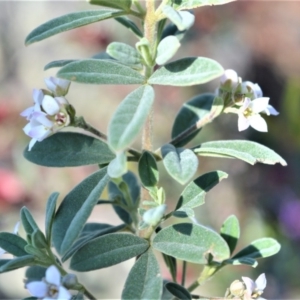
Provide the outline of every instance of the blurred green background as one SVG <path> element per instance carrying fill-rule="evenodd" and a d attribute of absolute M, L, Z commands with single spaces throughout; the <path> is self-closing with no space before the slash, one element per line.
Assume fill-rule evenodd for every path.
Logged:
<path fill-rule="evenodd" d="M 261 261 L 256 269 L 242 266 L 226 268 L 205 286 L 198 290 L 201 295 L 214 296 L 223 296 L 226 288 L 234 280 L 244 276 L 255 278 L 265 271 L 268 282 L 264 297 L 268 299 L 300 299 L 299 275 L 300 263 L 300 162 L 299 158 L 300 138 L 299 130 L 300 96 L 300 1 L 239 1 L 220 6 L 207 6 L 195 10 L 196 22 L 183 41 L 183 46 L 175 57 L 192 56 L 205 56 L 217 60 L 226 68 L 235 69 L 242 78 L 260 84 L 265 96 L 271 97 L 270 103 L 281 113 L 278 117 L 267 117 L 269 133 L 260 133 L 250 129 L 244 132 L 238 132 L 236 115 L 223 115 L 205 128 L 194 141 L 193 145 L 206 141 L 221 139 L 247 139 L 259 142 L 273 149 L 285 158 L 288 163 L 288 167 L 261 165 L 250 166 L 240 161 L 200 157 L 198 174 L 217 169 L 227 172 L 230 176 L 207 195 L 206 204 L 197 209 L 197 218 L 199 222 L 217 230 L 230 214 L 238 215 L 242 229 L 242 237 L 237 248 L 242 248 L 255 239 L 266 236 L 277 238 L 283 247 L 278 255 Z M 32 88 L 45 88 L 44 78 L 56 74 L 54 69 L 43 72 L 43 67 L 51 60 L 81 58 L 86 58 L 104 50 L 111 41 L 121 41 L 134 45 L 136 41 L 131 33 L 127 33 L 121 25 L 111 20 L 94 24 L 58 35 L 28 47 L 24 47 L 24 39 L 31 30 L 48 20 L 67 13 L 87 9 L 98 9 L 82 1 L 0 1 L 0 229 L 11 232 L 19 217 L 19 209 L 25 205 L 31 210 L 43 229 L 45 202 L 52 191 L 59 191 L 61 199 L 74 186 L 97 168 L 93 166 L 76 168 L 50 169 L 31 164 L 23 158 L 22 152 L 29 140 L 22 130 L 26 123 L 18 114 L 32 103 Z M 84 115 L 89 122 L 102 131 L 106 132 L 109 120 L 116 107 L 135 86 L 90 86 L 73 83 L 67 97 L 80 115 Z M 173 120 L 181 105 L 195 94 L 214 91 L 218 86 L 218 79 L 206 85 L 183 88 L 169 87 L 157 87 L 154 111 L 154 149 L 169 140 Z M 87 286 L 96 290 L 100 299 L 118 299 L 128 272 L 133 263 L 132 260 L 110 268 L 85 274 L 82 279 Z M 24 269 L 0 275 L 0 298 L 13 299 L 29 296 L 23 287 Z M 162 170 L 163 175 L 160 184 L 166 187 L 169 209 L 176 204 L 178 194 L 183 189 Z M 97 208 L 90 219 L 94 221 L 118 224 L 119 220 L 109 207 L 103 206 Z M 202 266 L 189 265 L 189 281 L 197 275 Z M 166 279 L 171 277 L 164 266 L 161 272 Z M 138 141 L 135 146 L 141 147 Z"/>

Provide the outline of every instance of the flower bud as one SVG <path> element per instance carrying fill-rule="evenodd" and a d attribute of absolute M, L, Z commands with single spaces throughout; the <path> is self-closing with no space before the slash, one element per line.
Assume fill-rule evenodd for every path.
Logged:
<path fill-rule="evenodd" d="M 74 274 L 69 274 L 65 275 L 62 279 L 62 285 L 68 289 L 71 289 L 78 284 L 78 280 L 76 275 Z"/>
<path fill-rule="evenodd" d="M 146 211 L 143 215 L 143 221 L 149 225 L 155 226 L 156 225 L 159 223 L 163 216 L 167 207 L 165 204 L 162 204 L 162 205 L 152 208 Z"/>
<path fill-rule="evenodd" d="M 56 96 L 65 96 L 68 92 L 70 84 L 70 81 L 58 78 L 52 77 L 48 77 L 50 78 L 46 78 L 45 81 L 47 88 Z"/>
<path fill-rule="evenodd" d="M 221 77 L 220 80 L 221 85 L 228 87 L 230 87 L 232 89 L 236 88 L 239 82 L 239 78 L 237 72 L 231 69 L 227 69 Z"/>
<path fill-rule="evenodd" d="M 243 295 L 245 291 L 245 287 L 244 283 L 238 280 L 236 280 L 232 282 L 229 288 L 230 294 L 234 296 L 240 297 L 243 296 Z"/>

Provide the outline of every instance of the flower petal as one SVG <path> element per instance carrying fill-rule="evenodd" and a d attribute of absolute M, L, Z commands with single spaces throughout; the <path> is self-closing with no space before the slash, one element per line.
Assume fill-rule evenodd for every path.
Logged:
<path fill-rule="evenodd" d="M 18 221 L 15 225 L 13 232 L 14 234 L 18 234 L 18 232 L 20 225 L 20 221 Z"/>
<path fill-rule="evenodd" d="M 221 84 L 223 84 L 228 80 L 232 81 L 231 82 L 231 84 L 235 84 L 235 86 L 238 82 L 239 78 L 237 72 L 231 69 L 226 69 L 228 70 L 225 70 L 223 75 L 221 76 L 220 80 Z"/>
<path fill-rule="evenodd" d="M 250 122 L 250 126 L 256 130 L 262 132 L 267 132 L 268 130 L 266 121 L 258 114 L 256 115 L 254 115 L 248 118 Z"/>
<path fill-rule="evenodd" d="M 34 102 L 34 103 L 39 105 L 40 106 L 41 106 L 44 95 L 42 91 L 43 90 L 38 89 L 34 89 L 33 92 L 33 96 L 32 94 Z"/>
<path fill-rule="evenodd" d="M 255 282 L 256 286 L 257 289 L 261 291 L 263 291 L 265 288 L 267 284 L 267 281 L 264 273 L 262 273 L 256 280 Z"/>
<path fill-rule="evenodd" d="M 242 279 L 244 282 L 246 286 L 247 292 L 251 295 L 253 291 L 254 291 L 256 286 L 254 281 L 251 278 L 247 277 L 242 277 Z"/>
<path fill-rule="evenodd" d="M 48 114 L 52 116 L 58 113 L 60 109 L 60 107 L 56 100 L 52 97 L 48 95 L 45 95 L 42 102 L 42 106 L 45 112 Z"/>
<path fill-rule="evenodd" d="M 59 287 L 59 291 L 57 299 L 61 299 L 66 300 L 71 298 L 72 297 L 70 293 L 65 287 L 61 286 Z"/>
<path fill-rule="evenodd" d="M 43 298 L 47 295 L 48 291 L 48 286 L 45 282 L 39 281 L 33 281 L 35 282 L 31 282 L 27 284 L 26 285 L 26 289 L 35 297 L 39 298 Z"/>
<path fill-rule="evenodd" d="M 45 81 L 47 87 L 51 92 L 55 94 L 55 96 L 63 96 L 67 94 L 69 87 L 71 82 L 67 80 L 53 77 L 48 77 L 50 78 L 46 78 Z"/>
<path fill-rule="evenodd" d="M 241 131 L 245 130 L 250 126 L 250 122 L 243 114 L 239 114 L 238 117 L 238 130 Z"/>
<path fill-rule="evenodd" d="M 253 84 L 252 88 L 254 93 L 255 98 L 258 98 L 263 97 L 263 93 L 259 85 L 256 83 L 257 84 Z"/>
<path fill-rule="evenodd" d="M 37 140 L 38 139 L 32 138 L 30 142 L 28 147 L 28 151 L 31 151 L 32 148 L 37 141 Z"/>
<path fill-rule="evenodd" d="M 53 284 L 57 286 L 61 286 L 60 285 L 61 276 L 59 271 L 56 266 L 52 265 L 46 271 L 46 277 L 45 277 L 47 282 L 51 284 Z"/>
<path fill-rule="evenodd" d="M 262 98 L 258 98 L 251 101 L 250 107 L 253 113 L 259 113 L 265 110 L 268 106 L 269 100 L 271 98 L 263 97 Z"/>
<path fill-rule="evenodd" d="M 279 113 L 272 105 L 268 105 L 265 111 L 262 111 L 268 115 L 279 115 Z"/>
<path fill-rule="evenodd" d="M 249 107 L 251 103 L 251 99 L 246 97 L 244 100 L 243 104 L 242 105 L 239 109 L 239 113 L 244 113 L 245 110 Z"/>
<path fill-rule="evenodd" d="M 27 118 L 25 119 L 29 120 L 31 116 L 34 111 L 34 107 L 35 108 L 33 105 L 32 107 L 30 107 L 26 109 L 20 113 L 21 116 Z"/>

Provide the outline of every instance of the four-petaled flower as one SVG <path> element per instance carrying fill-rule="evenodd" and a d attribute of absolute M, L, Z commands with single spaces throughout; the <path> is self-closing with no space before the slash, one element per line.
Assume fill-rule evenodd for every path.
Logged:
<path fill-rule="evenodd" d="M 245 283 L 246 289 L 245 293 L 244 294 L 244 300 L 258 299 L 262 300 L 264 299 L 260 297 L 263 292 L 265 288 L 267 283 L 266 278 L 264 273 L 263 272 L 255 281 L 255 282 L 251 279 L 247 277 L 242 277 L 243 282 Z"/>
<path fill-rule="evenodd" d="M 45 79 L 46 85 L 53 92 L 52 96 L 42 90 L 34 89 L 33 94 L 34 105 L 28 108 L 21 113 L 21 116 L 25 117 L 29 122 L 23 129 L 26 134 L 32 138 L 29 144 L 29 152 L 37 141 L 41 141 L 50 135 L 56 132 L 60 129 L 70 124 L 70 117 L 67 111 L 69 104 L 67 100 L 61 96 L 67 93 L 70 83 L 69 81 L 50 77 L 49 79 Z"/>
<path fill-rule="evenodd" d="M 26 289 L 35 297 L 46 300 L 55 299 L 59 299 L 63 300 L 70 299 L 72 297 L 70 293 L 61 283 L 61 275 L 58 269 L 53 265 L 46 270 L 45 278 L 41 281 L 33 281 L 26 284 Z"/>
<path fill-rule="evenodd" d="M 243 105 L 239 108 L 238 113 L 238 130 L 241 131 L 246 130 L 250 126 L 259 131 L 263 132 L 267 132 L 267 124 L 265 120 L 261 117 L 260 113 L 264 113 L 268 115 L 278 115 L 279 113 L 272 106 L 268 104 L 270 98 L 262 97 L 252 100 L 252 102 L 250 98 L 245 98 Z"/>
<path fill-rule="evenodd" d="M 14 228 L 13 232 L 14 234 L 18 234 L 19 226 L 20 226 L 20 222 L 17 222 Z M 1 256 L 5 253 L 7 252 L 2 248 L 0 248 L 0 256 Z"/>

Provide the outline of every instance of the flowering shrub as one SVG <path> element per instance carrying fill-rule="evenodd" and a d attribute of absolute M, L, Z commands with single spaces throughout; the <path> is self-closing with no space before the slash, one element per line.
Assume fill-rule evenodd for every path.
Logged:
<path fill-rule="evenodd" d="M 213 156 L 242 160 L 250 164 L 261 163 L 286 165 L 285 160 L 272 150 L 253 141 L 235 140 L 209 141 L 196 145 L 188 146 L 201 129 L 223 113 L 233 113 L 238 115 L 238 131 L 245 130 L 250 126 L 259 131 L 267 132 L 267 124 L 261 114 L 274 115 L 279 114 L 269 103 L 269 98 L 264 97 L 258 84 L 242 80 L 234 70 L 224 70 L 220 64 L 211 59 L 203 57 L 187 57 L 176 60 L 171 60 L 181 45 L 183 36 L 194 23 L 195 17 L 191 10 L 207 4 L 224 4 L 229 0 L 212 0 L 208 2 L 201 0 L 174 0 L 153 1 L 125 0 L 121 1 L 89 0 L 91 4 L 103 6 L 99 9 L 72 13 L 46 22 L 31 32 L 26 39 L 26 44 L 37 42 L 61 32 L 108 19 L 114 19 L 138 37 L 135 46 L 117 42 L 110 43 L 105 52 L 84 60 L 69 60 L 51 61 L 44 69 L 59 67 L 57 78 L 52 77 L 45 80 L 48 90 L 38 89 L 33 90 L 34 105 L 21 113 L 29 122 L 23 130 L 32 139 L 24 152 L 25 158 L 34 163 L 49 167 L 72 167 L 95 164 L 97 170 L 71 190 L 57 207 L 58 193 L 50 194 L 47 204 L 45 218 L 45 234 L 41 231 L 30 211 L 25 207 L 21 208 L 20 219 L 27 236 L 21 237 L 16 229 L 14 233 L 0 232 L 1 254 L 5 252 L 12 254 L 13 258 L 0 260 L 0 273 L 27 266 L 25 287 L 34 298 L 51 299 L 96 299 L 102 297 L 93 295 L 68 269 L 83 272 L 105 268 L 136 257 L 135 263 L 128 275 L 121 297 L 125 299 L 189 299 L 202 297 L 191 293 L 228 265 L 247 265 L 253 267 L 258 265 L 257 259 L 275 255 L 280 249 L 279 243 L 271 237 L 257 239 L 238 252 L 234 251 L 240 236 L 239 220 L 233 215 L 228 217 L 218 232 L 198 223 L 193 209 L 204 204 L 206 193 L 229 175 L 222 171 L 213 171 L 198 175 L 199 165 L 198 156 Z M 78 114 L 66 98 L 71 82 L 78 82 L 86 84 L 128 84 L 139 85 L 120 104 L 110 120 L 107 133 L 102 133 Z M 220 84 L 215 93 L 206 93 L 197 95 L 183 105 L 174 120 L 170 140 L 154 150 L 152 144 L 152 107 L 155 97 L 155 85 L 188 86 L 201 84 L 220 77 Z M 248 276 L 233 282 L 226 291 L 225 298 L 259 299 L 266 285 L 266 279 L 264 273 L 254 282 Z M 173 210 L 168 209 L 169 186 L 160 186 L 158 164 L 162 164 L 167 172 L 178 184 L 185 185 Z M 121 221 L 120 225 L 87 222 L 95 205 L 111 204 Z M 187 264 L 197 264 L 204 265 L 201 272 L 190 286 L 185 286 Z M 172 277 L 170 281 L 163 280 L 155 253 L 162 255 Z M 141 151 L 131 147 L 142 129 L 143 133 Z M 61 131 L 67 127 L 79 127 L 89 134 Z M 178 282 L 177 260 L 183 261 L 182 279 Z M 129 161 L 137 164 L 137 172 L 133 173 L 128 168 Z M 108 199 L 99 198 L 107 187 Z M 166 226 L 165 221 L 172 218 L 172 225 Z"/>

